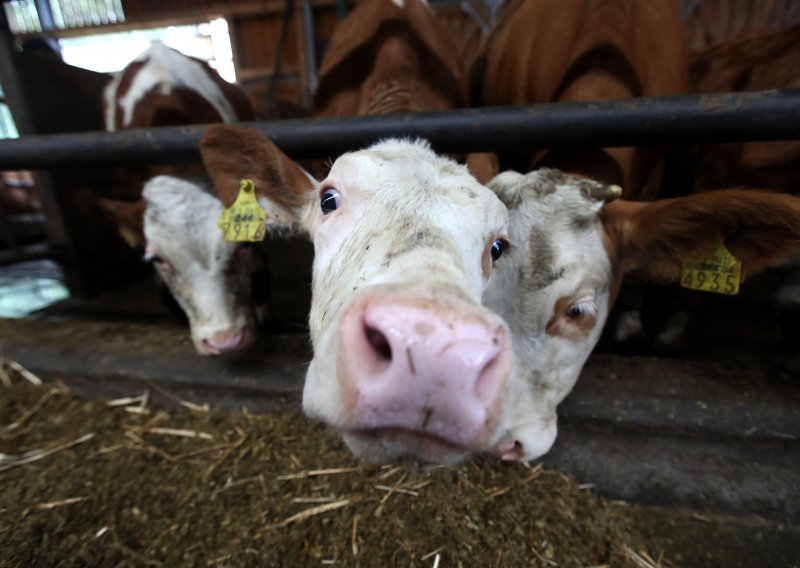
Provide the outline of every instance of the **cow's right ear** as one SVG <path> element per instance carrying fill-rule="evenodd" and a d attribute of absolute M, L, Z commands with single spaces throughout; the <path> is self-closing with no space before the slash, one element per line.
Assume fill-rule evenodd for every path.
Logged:
<path fill-rule="evenodd" d="M 266 137 L 254 130 L 226 124 L 215 124 L 207 128 L 201 142 L 201 149 L 204 165 L 212 178 L 219 198 L 227 208 L 236 200 L 242 179 L 248 178 L 253 180 L 258 196 L 268 199 L 294 217 L 289 221 L 298 223 L 303 217 L 304 209 L 310 201 L 315 184 L 313 178 L 279 149 Z"/>

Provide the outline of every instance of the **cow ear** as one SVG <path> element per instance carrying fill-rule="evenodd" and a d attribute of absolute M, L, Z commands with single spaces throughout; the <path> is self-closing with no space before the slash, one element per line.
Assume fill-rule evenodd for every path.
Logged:
<path fill-rule="evenodd" d="M 800 252 L 800 198 L 789 195 L 742 189 L 727 189 L 649 203 L 618 201 L 605 205 L 602 215 L 607 247 L 615 264 L 624 271 L 638 269 L 650 280 L 677 281 L 680 277 L 682 263 L 708 251 L 722 237 L 726 247 L 742 264 L 742 276 L 744 277 L 780 263 Z"/>
<path fill-rule="evenodd" d="M 292 215 L 295 222 L 302 219 L 305 206 L 309 203 L 315 183 L 312 177 L 274 145 L 269 139 L 254 130 L 226 124 L 218 124 L 207 127 L 201 142 L 201 152 L 205 166 L 212 178 L 219 198 L 227 208 L 236 200 L 242 179 L 253 179 L 258 197 L 265 197 Z"/>

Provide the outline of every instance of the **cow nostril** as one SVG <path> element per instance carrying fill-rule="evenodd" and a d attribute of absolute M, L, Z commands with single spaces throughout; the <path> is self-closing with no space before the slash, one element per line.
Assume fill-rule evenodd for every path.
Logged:
<path fill-rule="evenodd" d="M 387 338 L 382 332 L 375 328 L 368 325 L 364 327 L 367 340 L 375 353 L 382 359 L 386 361 L 392 361 L 392 352 Z"/>

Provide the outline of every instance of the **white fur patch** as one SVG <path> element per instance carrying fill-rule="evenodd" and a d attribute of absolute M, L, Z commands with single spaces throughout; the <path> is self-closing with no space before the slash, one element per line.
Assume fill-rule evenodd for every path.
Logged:
<path fill-rule="evenodd" d="M 224 122 L 235 122 L 238 118 L 233 107 L 225 94 L 207 73 L 202 63 L 166 46 L 160 42 L 156 42 L 134 60 L 135 62 L 147 60 L 146 64 L 138 71 L 129 89 L 121 99 L 117 99 L 117 90 L 122 74 L 121 72 L 104 90 L 106 130 L 113 131 L 117 128 L 114 121 L 117 103 L 123 110 L 122 127 L 126 128 L 130 126 L 136 106 L 149 91 L 157 89 L 164 94 L 168 94 L 177 86 L 195 91 L 208 101 L 219 114 Z"/>
<path fill-rule="evenodd" d="M 198 348 L 203 339 L 218 331 L 240 329 L 251 323 L 249 276 L 251 265 L 247 260 L 234 258 L 237 245 L 223 241 L 217 222 L 223 209 L 221 202 L 210 193 L 210 181 L 202 180 L 195 181 L 169 176 L 157 176 L 146 183 L 143 193 L 147 203 L 144 226 L 148 249 L 168 263 L 169 269 L 156 264 L 163 279 L 189 318 L 193 340 Z"/>

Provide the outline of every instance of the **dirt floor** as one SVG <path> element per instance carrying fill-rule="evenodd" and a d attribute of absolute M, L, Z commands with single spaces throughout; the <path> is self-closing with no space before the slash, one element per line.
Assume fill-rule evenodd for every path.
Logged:
<path fill-rule="evenodd" d="M 175 400 L 176 411 L 155 407 L 149 397 L 104 402 L 76 399 L 62 383 L 35 386 L 7 361 L 0 373 L 0 566 L 305 566 L 328 565 L 367 566 L 791 566 L 797 548 L 786 547 L 797 535 L 750 520 L 746 526 L 717 517 L 649 509 L 601 498 L 563 474 L 525 465 L 476 460 L 456 468 L 415 471 L 393 467 L 368 467 L 355 462 L 335 435 L 303 418 L 299 410 L 270 415 L 219 412 Z M 770 564 L 751 563 L 757 557 Z"/>

